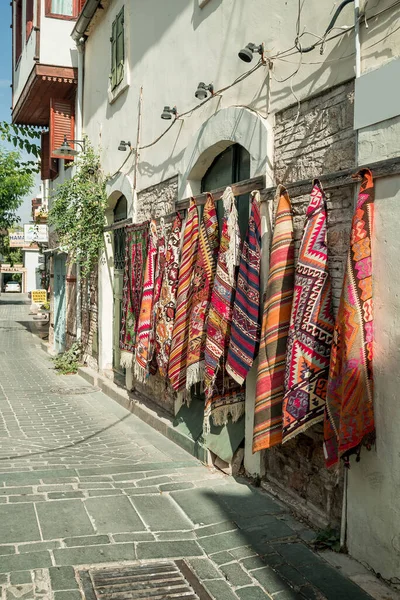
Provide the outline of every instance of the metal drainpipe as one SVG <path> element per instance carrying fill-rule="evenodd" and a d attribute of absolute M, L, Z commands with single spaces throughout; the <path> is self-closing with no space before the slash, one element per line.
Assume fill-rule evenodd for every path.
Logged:
<path fill-rule="evenodd" d="M 348 514 L 348 469 L 344 467 L 343 495 L 342 506 L 342 512 L 340 534 L 340 547 L 343 551 L 346 547 Z M 356 79 L 360 77 L 361 73 L 361 55 L 360 32 L 360 0 L 355 0 L 355 6 L 354 10 L 355 20 L 355 71 Z M 356 164 L 358 164 L 358 131 L 355 132 L 356 142 Z"/>
<path fill-rule="evenodd" d="M 85 47 L 84 40 L 80 39 L 76 43 L 78 54 L 78 84 L 77 93 L 76 116 L 76 139 L 81 140 L 83 133 L 83 93 L 84 71 L 84 55 Z M 79 263 L 77 263 L 76 270 L 76 282 L 77 287 L 76 294 L 76 340 L 80 343 L 82 339 L 82 305 L 81 301 L 82 297 L 81 286 L 81 271 Z"/>
<path fill-rule="evenodd" d="M 359 78 L 361 74 L 361 55 L 360 32 L 360 0 L 355 0 L 355 41 L 356 61 L 355 70 L 356 78 Z"/>

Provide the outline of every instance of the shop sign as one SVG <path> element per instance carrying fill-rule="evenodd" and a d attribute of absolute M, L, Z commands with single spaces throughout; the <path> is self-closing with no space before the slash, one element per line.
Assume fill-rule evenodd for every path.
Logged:
<path fill-rule="evenodd" d="M 30 243 L 35 242 L 40 243 L 44 243 L 48 242 L 48 226 L 44 224 L 24 224 L 24 238 L 26 243 Z"/>
<path fill-rule="evenodd" d="M 25 240 L 24 232 L 11 232 L 8 234 L 9 238 L 9 245 L 11 248 L 22 247 L 27 247 Z"/>
<path fill-rule="evenodd" d="M 47 302 L 47 292 L 48 291 L 40 289 L 42 290 L 33 290 L 31 293 L 31 298 L 33 303 L 37 304 L 41 304 Z"/>

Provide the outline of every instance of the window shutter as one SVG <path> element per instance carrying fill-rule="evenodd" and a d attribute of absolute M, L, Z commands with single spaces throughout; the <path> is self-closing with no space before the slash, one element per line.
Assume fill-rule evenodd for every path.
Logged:
<path fill-rule="evenodd" d="M 50 166 L 50 135 L 47 131 L 47 133 L 42 133 L 41 138 L 41 179 L 44 180 L 51 179 Z"/>
<path fill-rule="evenodd" d="M 41 136 L 41 180 L 54 179 L 58 174 L 58 160 L 50 157 L 50 132 L 44 132 Z"/>
<path fill-rule="evenodd" d="M 74 116 L 74 105 L 72 102 L 64 100 L 59 100 L 52 98 L 50 105 L 50 141 L 51 157 L 73 160 L 74 156 L 64 155 L 56 155 L 55 150 L 61 146 L 64 141 L 64 137 L 66 136 L 68 140 L 74 139 L 74 131 L 75 127 Z M 73 148 L 73 143 L 69 145 Z"/>
<path fill-rule="evenodd" d="M 112 24 L 112 35 L 110 40 L 111 42 L 111 77 L 110 75 L 111 83 L 111 88 L 114 89 L 117 84 L 117 80 L 116 57 L 117 27 L 117 21 L 115 20 Z"/>
<path fill-rule="evenodd" d="M 123 7 L 116 19 L 116 61 L 117 74 L 116 85 L 117 85 L 123 80 L 124 74 L 124 9 Z"/>

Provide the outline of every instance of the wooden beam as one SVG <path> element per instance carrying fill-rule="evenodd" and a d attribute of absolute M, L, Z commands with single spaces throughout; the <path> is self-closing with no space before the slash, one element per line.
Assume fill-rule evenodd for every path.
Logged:
<path fill-rule="evenodd" d="M 231 185 L 232 190 L 235 197 L 240 195 L 249 193 L 254 190 L 263 190 L 265 187 L 265 176 L 259 176 L 257 177 L 242 181 Z M 211 192 L 214 199 L 216 201 L 221 199 L 227 186 L 216 189 Z M 190 198 L 187 198 L 177 202 L 176 205 L 177 210 L 180 210 L 188 208 L 190 203 Z M 203 193 L 194 197 L 197 205 L 205 205 L 207 198 L 207 193 Z"/>
<path fill-rule="evenodd" d="M 129 218 L 122 220 L 105 227 L 103 229 L 104 232 L 108 232 L 113 231 L 117 229 L 120 229 L 127 226 L 132 224 L 132 218 Z"/>
<path fill-rule="evenodd" d="M 368 168 L 372 171 L 374 179 L 379 178 L 400 175 L 400 156 L 396 158 L 380 161 L 366 165 L 324 175 L 318 177 L 325 191 L 332 189 L 354 185 L 362 181 L 356 174 L 363 169 Z M 306 179 L 284 185 L 292 198 L 309 194 L 312 189 L 314 179 Z M 261 201 L 269 201 L 275 199 L 276 187 L 262 189 L 261 196 Z"/>

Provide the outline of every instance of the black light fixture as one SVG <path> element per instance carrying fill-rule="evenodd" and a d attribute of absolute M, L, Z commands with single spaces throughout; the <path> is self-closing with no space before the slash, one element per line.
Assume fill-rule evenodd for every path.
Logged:
<path fill-rule="evenodd" d="M 214 87 L 212 83 L 211 83 L 207 85 L 203 82 L 200 82 L 195 93 L 195 97 L 200 100 L 206 100 L 209 91 L 212 96 L 214 92 Z"/>
<path fill-rule="evenodd" d="M 162 111 L 161 118 L 167 120 L 171 120 L 173 114 L 176 118 L 177 116 L 177 108 L 175 107 L 171 108 L 168 106 L 164 106 L 163 113 Z"/>
<path fill-rule="evenodd" d="M 259 53 L 262 57 L 264 53 L 264 44 L 257 45 L 253 43 L 248 43 L 245 48 L 241 49 L 239 53 L 238 54 L 239 58 L 245 62 L 249 63 L 252 61 L 254 52 L 255 53 Z"/>
<path fill-rule="evenodd" d="M 129 141 L 126 142 L 122 140 L 121 141 L 118 147 L 118 150 L 121 151 L 125 152 L 127 149 L 128 146 L 130 150 L 131 148 L 131 142 Z"/>
<path fill-rule="evenodd" d="M 80 153 L 71 147 L 71 143 L 79 145 L 84 152 L 85 148 L 85 140 L 68 140 L 65 134 L 64 140 L 61 146 L 53 151 L 53 155 L 64 156 L 75 156 Z"/>

